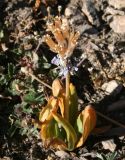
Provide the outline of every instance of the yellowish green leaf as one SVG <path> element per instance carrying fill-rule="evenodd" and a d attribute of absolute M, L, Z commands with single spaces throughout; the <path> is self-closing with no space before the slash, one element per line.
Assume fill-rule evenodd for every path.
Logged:
<path fill-rule="evenodd" d="M 78 135 L 82 135 L 83 131 L 83 114 L 82 113 L 80 114 L 79 115 L 76 121 L 75 127 L 74 127 L 77 134 Z"/>
<path fill-rule="evenodd" d="M 83 118 L 83 131 L 82 135 L 77 144 L 76 147 L 78 147 L 82 146 L 91 132 L 94 128 L 96 124 L 96 113 L 94 109 L 90 104 L 89 106 L 87 106 L 81 114 L 80 117 L 82 114 Z"/>
<path fill-rule="evenodd" d="M 58 104 L 60 108 L 60 110 L 62 117 L 64 117 L 64 113 L 65 105 L 64 107 L 65 103 L 65 96 L 62 95 L 62 96 L 58 98 Z"/>
<path fill-rule="evenodd" d="M 48 143 L 52 140 L 50 139 L 56 138 L 58 133 L 57 134 L 58 130 L 57 132 L 58 128 L 57 127 L 57 122 L 53 119 L 49 120 L 51 121 L 45 122 L 46 123 L 42 124 L 40 134 L 41 138 L 45 144 L 46 141 Z"/>
<path fill-rule="evenodd" d="M 58 100 L 56 98 L 52 97 L 51 97 L 48 102 L 47 106 L 44 107 L 40 113 L 39 117 L 39 121 L 43 123 L 50 120 L 51 118 L 52 120 L 52 111 L 57 111 L 58 107 Z"/>
<path fill-rule="evenodd" d="M 69 122 L 58 114 L 53 112 L 54 113 L 52 113 L 54 118 L 57 122 L 58 123 L 63 127 L 66 132 L 67 138 L 67 144 L 68 142 L 67 146 L 68 146 L 67 150 L 71 150 L 70 151 L 74 149 L 77 139 L 77 137 L 76 133 L 74 129 Z"/>

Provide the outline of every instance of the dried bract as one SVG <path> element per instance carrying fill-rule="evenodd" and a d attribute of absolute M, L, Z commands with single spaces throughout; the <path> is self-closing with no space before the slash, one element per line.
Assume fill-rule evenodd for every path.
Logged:
<path fill-rule="evenodd" d="M 44 43 L 45 41 L 48 46 L 49 46 L 52 51 L 58 54 L 63 58 L 65 57 L 66 58 L 71 56 L 75 47 L 76 47 L 77 43 L 77 41 L 80 35 L 79 31 L 75 32 L 71 27 L 68 22 L 68 21 L 65 17 L 57 16 L 55 17 L 49 21 L 47 23 L 47 31 L 51 32 L 53 36 L 48 35 L 50 34 L 45 35 L 43 39 L 44 39 Z"/>

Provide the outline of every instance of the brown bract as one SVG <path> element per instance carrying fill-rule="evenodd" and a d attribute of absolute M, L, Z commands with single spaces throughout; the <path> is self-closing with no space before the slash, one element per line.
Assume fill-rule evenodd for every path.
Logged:
<path fill-rule="evenodd" d="M 48 35 L 50 34 L 45 35 L 43 39 L 44 39 L 44 43 L 45 41 L 48 46 L 49 46 L 52 51 L 58 54 L 62 57 L 70 57 L 72 55 L 73 51 L 77 44 L 77 40 L 78 40 L 80 34 L 79 31 L 76 31 L 76 32 L 72 29 L 71 28 L 66 18 L 64 17 L 57 16 L 55 17 L 54 17 L 52 21 L 47 23 L 47 31 L 49 31 L 51 32 L 53 36 Z"/>

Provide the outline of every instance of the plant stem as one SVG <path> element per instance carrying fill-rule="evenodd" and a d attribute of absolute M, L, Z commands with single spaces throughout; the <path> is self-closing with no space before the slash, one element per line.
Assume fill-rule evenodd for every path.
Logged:
<path fill-rule="evenodd" d="M 115 120 L 108 117 L 97 111 L 96 112 L 97 114 L 107 120 L 114 124 L 123 128 L 125 128 L 125 125 L 122 124 L 116 121 Z"/>
<path fill-rule="evenodd" d="M 69 99 L 70 89 L 69 91 L 70 87 L 70 74 L 68 70 L 68 73 L 66 75 L 66 94 L 65 103 L 64 116 L 68 121 L 69 119 Z"/>
<path fill-rule="evenodd" d="M 29 75 L 34 79 L 41 83 L 43 85 L 47 87 L 52 90 L 52 87 L 46 83 L 41 80 L 37 77 L 31 73 L 28 73 L 28 75 Z"/>

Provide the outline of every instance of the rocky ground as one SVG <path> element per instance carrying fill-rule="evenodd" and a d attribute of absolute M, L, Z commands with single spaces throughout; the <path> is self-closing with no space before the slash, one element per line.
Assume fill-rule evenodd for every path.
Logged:
<path fill-rule="evenodd" d="M 39 5 L 35 7 L 35 0 L 29 0 L 25 1 L 21 0 L 1 0 L 0 3 L 0 80 L 0 160 L 43 160 L 41 159 L 53 160 L 57 159 L 66 160 L 70 159 L 77 160 L 94 160 L 98 159 L 117 160 L 124 160 L 125 158 L 125 109 L 125 0 L 67 0 L 63 1 L 49 0 L 42 1 Z M 20 73 L 20 67 L 26 65 L 26 63 L 33 65 L 35 72 L 44 80 L 50 84 L 54 77 L 53 66 L 49 63 L 53 55 L 41 40 L 43 35 L 45 34 L 45 18 L 47 15 L 47 6 L 51 6 L 51 12 L 54 16 L 58 14 L 57 6 L 62 5 L 61 14 L 65 16 L 69 21 L 70 25 L 76 30 L 80 32 L 80 37 L 78 41 L 78 44 L 71 58 L 74 65 L 78 67 L 79 70 L 70 78 L 76 87 L 78 93 L 80 110 L 87 104 L 91 103 L 98 112 L 119 122 L 117 125 L 109 119 L 106 120 L 101 114 L 98 114 L 97 125 L 101 132 L 95 132 L 90 136 L 83 147 L 79 148 L 72 152 L 58 151 L 53 150 L 43 147 L 40 139 L 34 135 L 20 134 L 22 131 L 17 123 L 16 129 L 12 127 L 13 122 L 18 118 L 31 119 L 30 115 L 23 115 L 19 112 L 17 117 L 14 117 L 15 111 L 15 106 L 20 105 L 24 92 L 19 93 L 12 91 L 12 84 L 18 81 L 22 84 L 26 80 L 29 88 L 28 80 L 24 79 Z M 39 67 L 37 67 L 35 62 L 39 56 Z M 26 88 L 24 93 L 27 93 Z M 32 54 L 35 56 L 28 56 Z M 48 94 L 47 92 L 42 95 Z"/>

